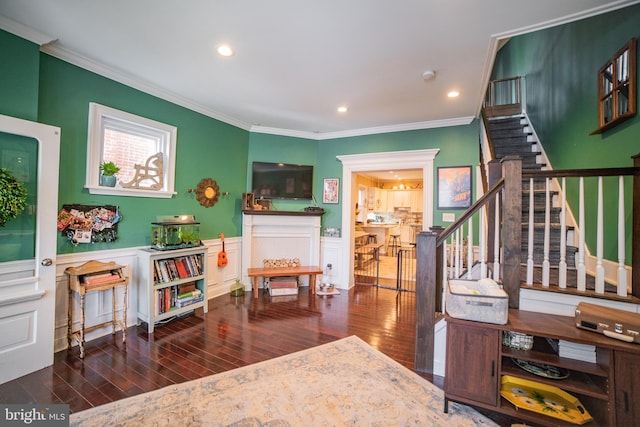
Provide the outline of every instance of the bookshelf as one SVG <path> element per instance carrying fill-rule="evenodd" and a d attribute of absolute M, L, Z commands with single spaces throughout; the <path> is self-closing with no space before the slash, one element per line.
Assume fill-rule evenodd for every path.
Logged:
<path fill-rule="evenodd" d="M 102 262 L 93 260 L 76 267 L 69 267 L 65 271 L 69 279 L 68 296 L 68 313 L 67 331 L 68 349 L 70 350 L 74 340 L 77 340 L 80 351 L 80 358 L 84 358 L 85 333 L 110 325 L 112 329 L 112 334 L 116 334 L 116 327 L 121 327 L 124 343 L 126 339 L 127 295 L 129 280 L 123 273 L 124 266 L 119 265 L 114 262 Z M 85 297 L 87 293 L 112 290 L 112 317 L 109 321 L 90 326 L 85 326 Z M 80 300 L 80 327 L 75 331 L 73 327 L 73 297 L 74 293 L 78 295 Z M 123 314 L 121 319 L 116 318 L 116 287 L 124 287 L 123 306 Z"/>
<path fill-rule="evenodd" d="M 138 256 L 140 263 L 140 277 L 138 283 L 138 319 L 148 324 L 148 333 L 152 334 L 157 323 L 188 312 L 201 307 L 205 313 L 208 311 L 206 270 L 207 250 L 205 246 L 190 248 L 162 251 L 151 249 L 144 249 L 139 252 Z"/>

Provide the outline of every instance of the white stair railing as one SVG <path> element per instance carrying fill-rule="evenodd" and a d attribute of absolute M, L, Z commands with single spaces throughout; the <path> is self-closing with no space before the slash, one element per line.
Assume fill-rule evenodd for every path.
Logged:
<path fill-rule="evenodd" d="M 630 224 L 625 223 L 625 192 L 624 183 L 625 175 L 615 175 L 619 170 L 630 171 L 631 167 L 612 170 L 609 175 L 606 170 L 591 170 L 587 176 L 578 176 L 575 170 L 569 172 L 568 177 L 576 179 L 578 196 L 578 220 L 577 227 L 569 227 L 569 215 L 567 201 L 569 188 L 576 188 L 567 186 L 567 176 L 563 176 L 563 171 L 546 171 L 527 174 L 530 189 L 528 222 L 526 274 L 526 284 L 533 284 L 536 268 L 541 269 L 540 285 L 547 287 L 551 285 L 550 272 L 557 267 L 557 286 L 563 290 L 574 284 L 579 292 L 587 292 L 587 275 L 591 277 L 590 288 L 597 294 L 603 295 L 607 290 L 607 285 L 617 285 L 617 295 L 624 298 L 628 293 L 628 283 L 629 267 L 625 265 L 627 236 L 630 232 Z M 534 191 L 535 179 L 539 182 L 541 178 L 545 178 L 544 201 L 544 227 L 542 233 L 543 244 L 541 264 L 536 265 L 535 237 Z M 617 214 L 616 227 L 617 257 L 609 261 L 604 258 L 605 226 L 605 219 L 612 217 Z M 585 218 L 588 206 L 585 208 L 585 177 L 598 179 L 592 182 L 596 187 L 593 192 L 595 199 L 591 205 L 595 216 L 595 228 L 587 230 Z M 568 285 L 568 233 L 574 229 L 572 245 L 578 237 L 576 262 L 571 263 L 575 272 L 576 282 Z M 613 187 L 613 179 L 617 180 L 617 203 L 605 203 L 605 188 L 611 194 L 609 189 Z M 589 256 L 586 244 L 587 235 L 595 241 L 595 257 Z M 558 209 L 559 204 L 559 224 L 552 222 L 552 209 Z M 555 198 L 551 187 L 558 189 L 559 197 Z M 559 245 L 553 250 L 552 245 Z M 591 272 L 587 271 L 591 264 Z M 531 174 L 539 177 L 534 179 Z M 614 229 L 610 226 L 607 231 Z M 609 237 L 609 241 L 615 240 Z"/>
<path fill-rule="evenodd" d="M 625 268 L 625 252 L 626 240 L 625 225 L 624 186 L 624 178 L 621 174 L 618 181 L 619 192 L 618 193 L 618 263 L 617 278 L 618 282 L 617 287 L 617 294 L 622 297 L 627 297 L 627 276 Z"/>

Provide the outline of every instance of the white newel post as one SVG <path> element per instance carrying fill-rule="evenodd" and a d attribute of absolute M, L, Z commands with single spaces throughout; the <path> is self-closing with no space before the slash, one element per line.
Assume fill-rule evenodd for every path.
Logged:
<path fill-rule="evenodd" d="M 268 213 L 257 211 L 257 213 L 243 213 L 242 256 L 242 278 L 246 291 L 252 290 L 251 281 L 247 275 L 248 268 L 257 267 L 263 267 L 263 259 L 299 258 L 303 266 L 320 266 L 320 242 L 321 216 L 308 214 L 301 212 L 268 211 Z M 308 286 L 308 277 L 304 276 L 300 277 L 302 286 Z"/>

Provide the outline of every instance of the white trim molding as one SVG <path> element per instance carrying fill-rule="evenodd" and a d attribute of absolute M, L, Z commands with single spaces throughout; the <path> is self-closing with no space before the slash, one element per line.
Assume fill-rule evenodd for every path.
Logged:
<path fill-rule="evenodd" d="M 422 150 L 413 150 L 389 152 L 370 153 L 336 156 L 343 163 L 342 184 L 343 191 L 342 200 L 342 241 L 343 247 L 342 254 L 343 260 L 342 265 L 347 267 L 341 272 L 342 276 L 339 281 L 349 288 L 353 286 L 352 280 L 353 276 L 353 262 L 349 262 L 349 258 L 353 252 L 353 241 L 351 237 L 354 230 L 354 204 L 352 200 L 355 191 L 352 178 L 353 174 L 359 172 L 395 169 L 423 169 L 423 231 L 432 227 L 433 215 L 434 185 L 434 160 L 440 149 L 424 149 Z"/>

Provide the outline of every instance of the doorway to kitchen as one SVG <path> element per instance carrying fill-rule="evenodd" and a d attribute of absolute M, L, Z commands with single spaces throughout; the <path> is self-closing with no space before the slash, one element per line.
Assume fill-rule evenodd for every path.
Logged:
<path fill-rule="evenodd" d="M 423 169 L 387 169 L 377 171 L 363 171 L 355 174 L 354 179 L 358 188 L 358 204 L 356 208 L 356 217 L 354 237 L 354 279 L 356 284 L 371 284 L 404 291 L 415 291 L 415 234 L 422 230 L 423 216 Z"/>
<path fill-rule="evenodd" d="M 369 153 L 354 155 L 336 156 L 343 164 L 342 182 L 344 190 L 342 204 L 342 224 L 343 236 L 342 243 L 343 265 L 350 268 L 344 270 L 340 279 L 343 283 L 348 283 L 351 288 L 355 283 L 355 238 L 356 226 L 355 222 L 356 214 L 355 204 L 358 199 L 358 190 L 357 177 L 359 173 L 365 174 L 371 171 L 387 171 L 391 168 L 402 170 L 416 169 L 422 172 L 422 227 L 419 231 L 428 229 L 432 226 L 434 185 L 433 181 L 434 169 L 434 159 L 440 149 L 426 149 L 420 150 L 374 153 Z M 386 252 L 387 243 L 385 240 L 384 244 Z"/>

